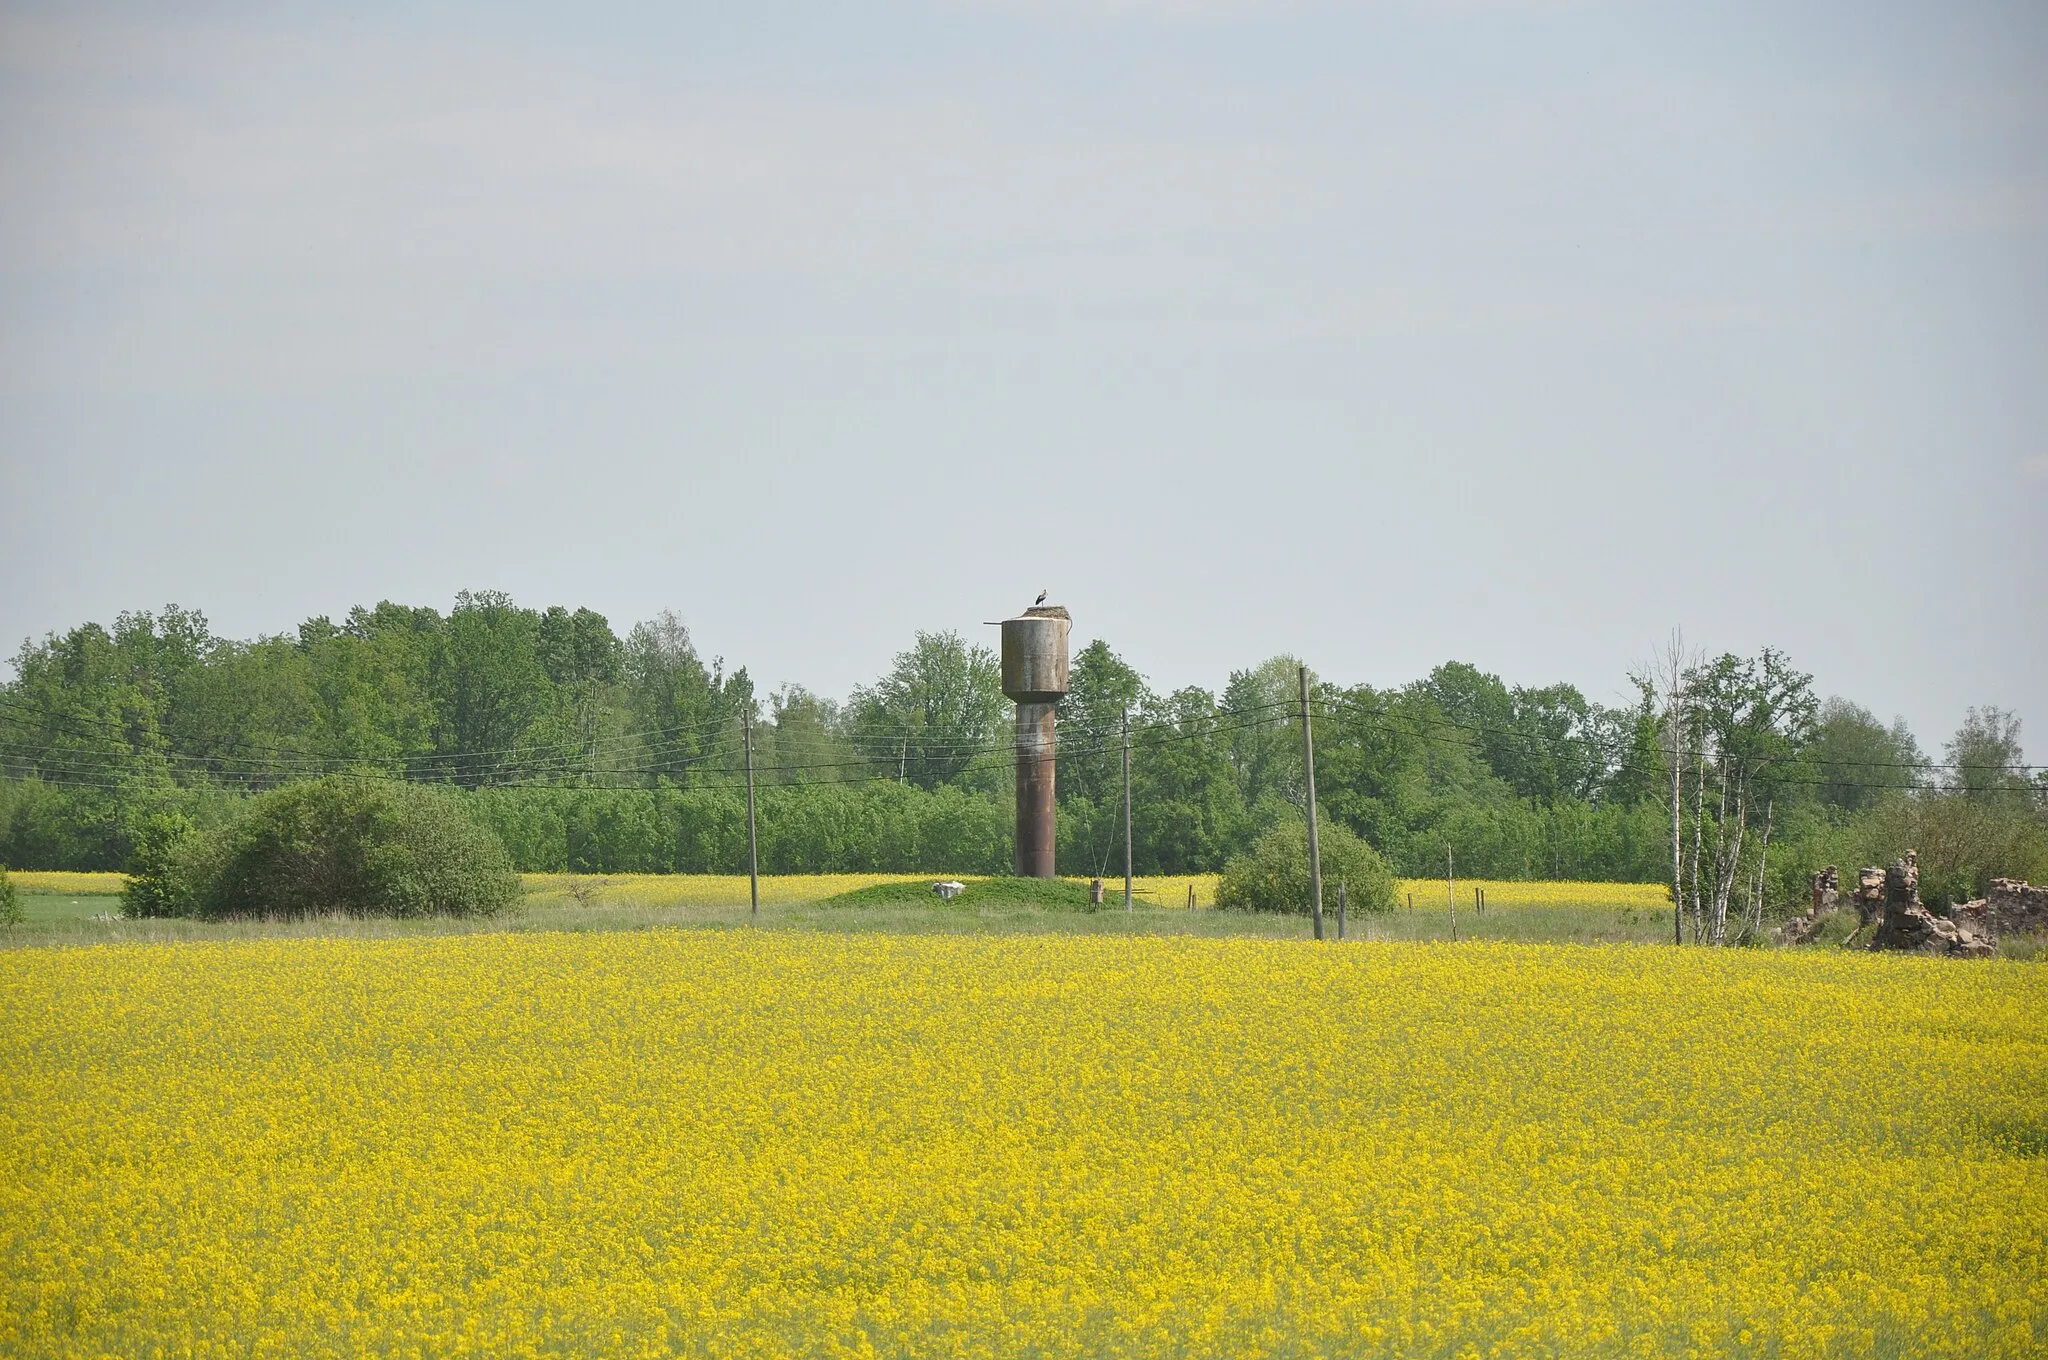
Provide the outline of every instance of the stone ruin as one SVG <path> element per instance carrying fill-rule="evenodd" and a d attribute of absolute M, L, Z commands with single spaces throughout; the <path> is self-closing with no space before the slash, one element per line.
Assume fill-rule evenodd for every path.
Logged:
<path fill-rule="evenodd" d="M 1837 866 L 1830 865 L 1812 876 L 1810 905 L 1807 914 L 1793 917 L 1775 931 L 1778 943 L 1788 945 L 1804 944 L 1819 934 L 1826 920 L 1838 909 L 1840 901 L 1840 881 Z"/>
<path fill-rule="evenodd" d="M 1813 876 L 1811 888 L 1811 900 L 1810 915 L 1819 916 L 1835 911 L 1839 904 L 1839 874 L 1836 866 L 1830 865 Z"/>
<path fill-rule="evenodd" d="M 1998 936 L 2048 931 L 2048 887 L 2035 887 L 2017 879 L 1993 879 L 1988 897 L 1965 903 L 1944 913 L 1927 907 L 1919 900 L 1917 854 L 1910 849 L 1888 866 L 1860 868 L 1852 898 L 1859 922 L 1842 947 L 1960 957 L 1986 957 L 1994 955 Z M 1812 876 L 1809 912 L 1785 923 L 1776 933 L 1780 944 L 1799 945 L 1818 937 L 1827 919 L 1842 906 L 1839 870 L 1831 865 Z"/>
<path fill-rule="evenodd" d="M 1885 870 L 1875 867 L 1866 867 L 1858 870 L 1858 885 L 1855 896 L 1860 927 L 1868 927 L 1882 918 L 1885 899 Z M 1906 857 L 1916 859 L 1915 852 L 1908 850 Z M 1913 876 L 1917 885 L 1917 865 Z"/>
<path fill-rule="evenodd" d="M 1919 902 L 1917 854 L 1910 850 L 1883 871 L 1882 916 L 1866 948 L 1879 951 L 1910 952 L 1959 957 L 1989 957 L 1996 953 L 1992 935 L 1979 932 L 1970 921 L 1935 914 Z"/>
<path fill-rule="evenodd" d="M 2022 880 L 1994 878 L 1987 897 L 1962 904 L 1953 909 L 1953 916 L 1980 934 L 1995 937 L 2002 935 L 2048 932 L 2048 886 L 2033 886 Z"/>

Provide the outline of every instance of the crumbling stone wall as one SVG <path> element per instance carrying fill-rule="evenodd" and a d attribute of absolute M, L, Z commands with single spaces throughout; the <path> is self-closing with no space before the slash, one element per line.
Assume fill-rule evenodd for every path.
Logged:
<path fill-rule="evenodd" d="M 1863 926 L 1872 925 L 1882 917 L 1885 897 L 1885 874 L 1883 869 L 1875 867 L 1865 867 L 1858 870 L 1858 884 L 1855 895 L 1855 901 L 1859 916 L 1859 924 Z"/>
<path fill-rule="evenodd" d="M 1884 909 L 1887 916 L 1919 905 L 1918 885 L 1917 852 L 1910 849 L 1884 869 Z"/>
<path fill-rule="evenodd" d="M 2021 880 L 1993 879 L 1989 896 L 1938 914 L 1919 901 L 1917 853 L 1910 849 L 1888 866 L 1860 868 L 1852 897 L 1860 922 L 1842 946 L 1965 957 L 1993 955 L 1998 936 L 2048 931 L 2048 887 L 2035 887 Z M 1839 870 L 1832 864 L 1810 877 L 1810 910 L 1783 923 L 1774 934 L 1781 945 L 1800 945 L 1820 936 L 1826 920 L 1842 903 Z"/>
<path fill-rule="evenodd" d="M 1811 899 L 1808 913 L 1790 918 L 1774 931 L 1776 941 L 1782 945 L 1797 945 L 1807 943 L 1820 933 L 1827 919 L 1840 906 L 1839 870 L 1831 865 L 1811 876 Z"/>
<path fill-rule="evenodd" d="M 1882 919 L 1867 948 L 1874 950 L 1965 957 L 1989 956 L 1995 952 L 1991 939 L 1974 928 L 1969 921 L 1938 917 L 1919 902 L 1917 856 L 1911 849 L 1882 871 Z M 1863 882 L 1876 871 L 1866 869 L 1858 875 Z"/>
<path fill-rule="evenodd" d="M 1993 879 L 1988 897 L 1959 905 L 1953 912 L 1956 919 L 1968 923 L 1978 933 L 1994 937 L 2007 935 L 2048 932 L 2048 886 L 2036 887 L 2022 880 Z"/>

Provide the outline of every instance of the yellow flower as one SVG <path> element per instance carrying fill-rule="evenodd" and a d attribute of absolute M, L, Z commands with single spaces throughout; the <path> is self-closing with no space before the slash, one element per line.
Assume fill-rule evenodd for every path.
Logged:
<path fill-rule="evenodd" d="M 0 966 L 0 1354 L 137 1355 L 1292 1356 L 1777 1355 L 2029 1356 L 2048 1346 L 2047 971 L 2033 965 L 1751 951 L 1044 936 L 926 936 L 726 930 L 274 940 L 8 951 Z"/>

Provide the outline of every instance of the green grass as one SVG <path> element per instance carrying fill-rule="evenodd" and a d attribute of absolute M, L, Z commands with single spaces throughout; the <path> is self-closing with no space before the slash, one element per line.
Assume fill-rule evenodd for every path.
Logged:
<path fill-rule="evenodd" d="M 95 916 L 120 913 L 121 899 L 117 896 L 58 894 L 23 892 L 18 895 L 28 925 L 55 922 L 84 922 Z"/>
<path fill-rule="evenodd" d="M 929 881 L 878 883 L 829 897 L 818 905 L 843 908 L 920 907 L 952 911 L 977 911 L 990 908 L 1037 908 L 1049 910 L 1095 910 L 1089 887 L 1058 879 L 997 878 L 972 881 L 950 901 L 939 898 Z"/>
<path fill-rule="evenodd" d="M 765 905 L 752 917 L 743 895 L 731 903 L 674 905 L 634 901 L 630 895 L 580 905 L 557 894 L 536 895 L 496 918 L 403 920 L 338 918 L 215 922 L 120 919 L 118 897 L 22 892 L 25 923 L 0 929 L 0 947 L 84 945 L 111 942 L 260 938 L 373 938 L 498 932 L 759 928 L 831 932 L 1139 934 L 1208 937 L 1308 938 L 1313 932 L 1308 917 L 1154 907 L 1140 901 L 1129 913 L 1122 909 L 1119 891 L 1107 892 L 1102 907 L 1092 909 L 1085 884 L 999 877 L 974 883 L 948 904 L 932 893 L 929 879 L 877 884 L 819 901 Z M 1533 943 L 1667 944 L 1672 936 L 1668 910 L 1566 903 L 1477 912 L 1460 907 L 1455 938 Z M 1352 939 L 1429 941 L 1452 939 L 1450 913 L 1440 904 L 1350 918 L 1347 934 Z M 1999 942 L 2001 958 L 2048 961 L 2048 938 L 2020 937 Z M 1856 918 L 1844 910 L 1809 948 L 1837 948 Z M 1325 917 L 1326 939 L 1337 936 L 1334 910 Z"/>
<path fill-rule="evenodd" d="M 1857 931 L 1859 916 L 1855 908 L 1838 908 L 1825 919 L 1819 932 L 1802 947 L 1837 949 Z M 1869 932 L 1865 932 L 1863 939 L 1867 941 Z"/>
<path fill-rule="evenodd" d="M 1999 957 L 2021 961 L 2048 961 L 2048 934 L 2034 933 L 1999 937 L 1997 944 Z"/>
<path fill-rule="evenodd" d="M 717 905 L 654 905 L 623 898 L 583 906 L 555 897 L 529 901 L 495 918 L 402 920 L 338 918 L 218 922 L 120 919 L 115 897 L 24 893 L 25 924 L 0 928 L 0 947 L 80 945 L 111 942 L 323 937 L 372 938 L 492 932 L 714 929 L 756 925 L 766 929 L 908 933 L 1049 933 L 1308 938 L 1312 929 L 1307 917 L 1137 906 L 1126 913 L 1117 893 L 1108 894 L 1102 908 L 1091 910 L 1084 884 L 1000 878 L 975 885 L 948 904 L 935 898 L 928 881 L 875 885 L 819 902 L 765 905 L 753 918 L 744 899 Z M 1661 913 L 1627 908 L 1565 905 L 1458 914 L 1458 938 L 1539 942 L 1660 943 L 1669 941 L 1669 918 Z M 1353 939 L 1448 940 L 1449 914 L 1440 908 L 1352 918 L 1348 934 Z M 1337 924 L 1332 913 L 1326 920 L 1326 935 L 1334 939 Z"/>

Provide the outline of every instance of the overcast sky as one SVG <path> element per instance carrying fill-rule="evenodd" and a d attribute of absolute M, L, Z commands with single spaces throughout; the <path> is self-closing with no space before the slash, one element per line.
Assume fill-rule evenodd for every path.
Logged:
<path fill-rule="evenodd" d="M 1232 0 L 867 5 L 0 7 L 0 641 L 174 601 L 203 609 L 221 634 L 250 637 L 382 598 L 446 607 L 463 587 L 599 609 L 619 627 L 674 607 L 708 656 L 834 695 L 878 674 L 916 629 L 979 629 L 1045 587 L 1161 686 L 1207 684 L 1286 649 L 1334 680 L 1399 684 L 1450 658 L 1610 701 L 1674 628 L 1714 652 L 1771 646 L 1936 749 L 1971 703 L 2017 708 L 2038 754 L 2048 742 L 2048 6 L 1965 4 L 1236 3 Z"/>

